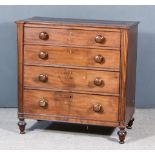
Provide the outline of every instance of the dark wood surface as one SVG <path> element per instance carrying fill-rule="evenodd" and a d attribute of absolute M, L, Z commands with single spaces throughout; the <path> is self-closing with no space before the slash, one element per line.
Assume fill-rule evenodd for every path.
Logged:
<path fill-rule="evenodd" d="M 25 125 L 24 119 L 29 118 L 39 120 L 48 120 L 87 124 L 103 125 L 108 126 L 118 127 L 121 129 L 118 132 L 120 143 L 124 143 L 126 133 L 125 128 L 131 127 L 133 123 L 133 118 L 135 103 L 135 88 L 136 66 L 136 62 L 138 22 L 121 22 L 97 20 L 62 19 L 60 19 L 35 17 L 25 20 L 17 21 L 18 61 L 18 116 L 20 120 L 18 124 L 22 133 L 24 133 Z"/>
<path fill-rule="evenodd" d="M 97 27 L 95 26 L 101 27 L 105 27 L 109 28 L 110 27 L 119 28 L 123 28 L 128 29 L 135 25 L 136 25 L 140 22 L 134 21 L 113 21 L 101 19 L 101 20 L 82 19 L 63 18 L 58 18 L 42 17 L 33 17 L 31 18 L 26 19 L 24 20 L 20 20 L 16 22 L 19 23 L 17 22 L 33 23 L 37 24 L 40 23 L 45 24 L 49 24 L 66 25 L 71 25 L 88 26 Z"/>
<path fill-rule="evenodd" d="M 135 26 L 133 28 L 127 31 L 128 30 L 122 30 L 121 51 L 121 66 L 120 71 L 121 69 L 120 82 L 120 125 L 122 126 L 126 126 L 133 116 L 135 107 L 135 89 L 136 75 L 136 71 L 137 45 L 137 38 L 138 28 L 139 27 Z"/>
<path fill-rule="evenodd" d="M 128 47 L 127 64 L 127 73 L 126 94 L 126 111 L 125 116 L 126 124 L 131 120 L 135 110 L 135 98 L 136 76 L 136 69 L 137 53 L 137 40 L 138 26 L 134 26 L 133 28 L 128 31 Z"/>
<path fill-rule="evenodd" d="M 23 71 L 24 62 L 23 64 L 24 54 L 24 47 L 23 43 L 24 37 L 24 23 L 20 22 L 22 23 L 18 23 L 17 26 L 17 41 L 18 57 L 18 110 L 21 114 L 23 111 L 23 90 L 24 86 L 23 81 L 23 77 L 24 73 L 23 75 L 24 69 Z M 19 116 L 22 117 L 22 116 L 23 115 Z"/>
<path fill-rule="evenodd" d="M 127 76 L 126 78 L 127 64 L 127 59 L 128 43 L 128 31 L 126 30 L 122 30 L 121 37 L 121 53 L 120 60 L 121 58 L 120 69 L 120 99 L 119 116 L 119 120 L 120 126 L 124 128 L 125 126 L 125 119 L 126 103 L 126 82 Z"/>

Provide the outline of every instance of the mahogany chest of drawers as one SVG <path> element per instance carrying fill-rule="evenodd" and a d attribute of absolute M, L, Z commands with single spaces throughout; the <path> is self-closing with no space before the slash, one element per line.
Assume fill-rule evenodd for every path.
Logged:
<path fill-rule="evenodd" d="M 52 18 L 34 17 L 29 19 L 17 21 L 18 62 L 18 113 L 20 133 L 23 134 L 25 129 L 26 124 L 24 120 L 26 118 L 30 119 L 58 121 L 76 123 L 98 125 L 104 126 L 119 127 L 118 135 L 120 143 L 124 143 L 125 137 L 127 133 L 125 128 L 131 128 L 134 120 L 133 116 L 134 112 L 135 98 L 135 86 L 136 64 L 137 36 L 138 26 L 138 22 L 127 22 L 95 20 L 63 19 Z"/>

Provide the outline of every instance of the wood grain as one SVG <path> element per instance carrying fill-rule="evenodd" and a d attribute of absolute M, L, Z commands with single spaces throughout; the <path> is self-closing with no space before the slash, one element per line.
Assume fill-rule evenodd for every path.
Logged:
<path fill-rule="evenodd" d="M 64 66 L 65 65 L 69 66 L 90 67 L 98 67 L 101 69 L 113 69 L 119 71 L 120 63 L 120 52 L 117 50 L 108 50 L 92 49 L 74 48 L 70 48 L 47 46 L 35 46 L 25 45 L 24 50 L 24 63 L 27 65 L 60 65 Z M 42 59 L 38 56 L 41 51 L 48 53 L 48 55 L 47 59 Z M 98 63 L 94 60 L 96 55 L 97 56 L 100 55 L 104 58 L 103 62 L 99 63 Z"/>
<path fill-rule="evenodd" d="M 119 115 L 120 126 L 123 127 L 125 127 L 125 112 L 126 108 L 125 110 L 126 106 L 126 84 L 127 76 L 126 78 L 127 64 L 127 59 L 128 43 L 128 31 L 126 30 L 122 30 L 121 37 L 121 65 L 120 80 L 120 100 Z"/>
<path fill-rule="evenodd" d="M 37 23 L 26 23 L 25 22 L 24 27 L 35 28 L 50 28 L 54 29 L 52 28 L 64 29 L 68 30 L 72 29 L 73 30 L 78 30 L 76 29 L 80 30 L 84 30 L 95 31 L 103 31 L 103 27 L 95 26 L 91 27 L 93 26 L 89 26 L 83 25 L 84 26 L 72 25 L 73 26 L 67 25 L 61 25 L 53 24 L 39 23 L 35 24 Z M 120 34 L 120 29 L 118 28 L 112 28 L 104 27 L 104 31 L 107 32 L 105 31 L 110 32 L 119 32 Z"/>
<path fill-rule="evenodd" d="M 23 112 L 23 85 L 24 87 L 23 80 L 23 66 L 24 52 L 24 48 L 23 43 L 24 35 L 23 30 L 24 32 L 24 23 L 22 22 L 20 23 L 18 23 L 17 26 L 17 42 L 18 58 L 18 112 Z M 20 115 L 21 118 L 24 116 Z"/>
<path fill-rule="evenodd" d="M 25 44 L 31 44 L 50 45 L 58 45 L 56 46 L 63 45 L 74 45 L 90 47 L 90 46 L 94 47 L 95 46 L 104 47 L 108 47 L 108 46 L 116 48 L 120 48 L 120 33 L 118 32 L 104 32 L 104 30 L 102 31 L 94 31 L 78 30 L 74 30 L 70 29 L 70 30 L 61 29 L 37 28 L 30 28 L 26 27 L 25 30 L 25 36 L 24 38 Z M 47 41 L 39 39 L 39 34 L 40 32 L 44 32 L 48 33 L 49 37 Z M 102 43 L 96 43 L 95 41 L 95 37 L 98 35 L 102 35 L 105 39 L 106 40 Z"/>
<path fill-rule="evenodd" d="M 120 122 L 120 126 L 125 127 L 132 118 L 134 113 L 135 101 L 135 86 L 136 66 L 136 62 L 137 44 L 137 35 L 138 29 L 136 25 L 135 27 L 131 27 L 133 28 L 129 30 L 122 30 L 121 53 L 121 66 L 120 85 L 120 111 L 119 116 Z"/>
<path fill-rule="evenodd" d="M 73 123 L 79 124 L 92 125 L 97 125 L 102 126 L 100 125 L 104 126 L 117 127 L 119 126 L 119 123 L 118 122 L 106 121 L 92 120 L 79 118 L 77 117 L 63 116 L 44 115 L 38 114 L 24 113 L 20 113 L 18 114 L 24 116 L 24 118 L 38 120 L 44 120 L 60 122 Z"/>
<path fill-rule="evenodd" d="M 27 86 L 37 87 L 54 88 L 63 89 L 74 90 L 103 92 L 110 93 L 119 94 L 119 73 L 117 72 L 112 72 L 87 70 L 73 69 L 67 68 L 47 67 L 39 67 L 25 66 L 24 69 L 25 70 L 24 75 L 24 85 Z M 46 82 L 40 82 L 38 78 L 38 76 L 41 74 L 46 74 L 48 77 L 48 81 Z M 94 81 L 97 77 L 101 78 L 103 80 L 103 84 L 100 86 L 96 86 L 94 83 Z"/>
<path fill-rule="evenodd" d="M 103 92 L 105 93 L 101 92 L 91 91 L 77 90 L 65 89 L 51 88 L 40 87 L 38 88 L 39 87 L 28 86 L 24 86 L 24 89 L 33 90 L 39 90 L 52 91 L 56 91 L 57 92 L 58 91 L 70 93 L 86 94 L 93 95 L 97 95 L 108 96 L 112 96 L 119 97 L 120 95 L 121 94 L 107 93 Z"/>
<path fill-rule="evenodd" d="M 36 114 L 43 114 L 47 115 L 64 116 L 62 117 L 69 116 L 74 117 L 91 120 L 108 121 L 117 122 L 118 120 L 118 97 L 114 97 L 95 95 L 76 94 L 74 93 L 54 92 L 43 91 L 29 90 L 25 90 L 24 93 L 24 111 L 25 113 Z M 94 112 L 93 109 L 94 104 L 98 104 L 102 105 L 102 112 Z M 39 100 L 41 99 L 45 99 L 49 102 L 48 103 L 47 107 L 40 107 L 39 104 Z"/>

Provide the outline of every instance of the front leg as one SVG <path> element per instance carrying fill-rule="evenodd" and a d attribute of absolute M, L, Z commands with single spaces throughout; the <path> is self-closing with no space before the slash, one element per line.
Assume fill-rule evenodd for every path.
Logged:
<path fill-rule="evenodd" d="M 21 119 L 20 117 L 18 124 L 20 130 L 20 134 L 25 134 L 25 129 L 26 123 L 23 118 Z"/>
<path fill-rule="evenodd" d="M 117 133 L 119 137 L 119 142 L 120 144 L 124 144 L 125 136 L 126 138 L 127 132 L 125 131 L 125 127 L 120 127 L 120 129 Z"/>
<path fill-rule="evenodd" d="M 133 117 L 129 122 L 126 128 L 128 129 L 132 129 L 132 126 L 135 119 Z"/>

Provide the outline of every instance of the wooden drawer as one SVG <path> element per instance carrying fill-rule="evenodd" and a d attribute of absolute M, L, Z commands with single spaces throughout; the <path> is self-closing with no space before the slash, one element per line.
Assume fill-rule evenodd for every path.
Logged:
<path fill-rule="evenodd" d="M 108 121 L 118 121 L 118 97 L 103 96 L 97 95 L 76 94 L 74 93 L 53 92 L 47 91 L 29 90 L 25 90 L 24 93 L 24 112 L 27 113 L 39 115 L 46 115 L 64 117 L 70 117 L 93 120 Z"/>
<path fill-rule="evenodd" d="M 25 64 L 44 65 L 64 65 L 68 66 L 69 65 L 74 66 L 93 67 L 97 67 L 106 69 L 110 69 L 119 70 L 120 60 L 120 52 L 116 50 L 108 50 L 92 49 L 72 48 L 57 47 L 47 46 L 35 46 L 25 45 L 24 49 L 24 53 L 25 57 L 24 58 L 24 62 Z"/>
<path fill-rule="evenodd" d="M 109 32 L 102 30 L 104 31 L 92 31 L 86 30 L 60 29 L 41 28 L 33 28 L 25 27 L 24 32 L 24 38 L 25 44 L 32 44 L 51 45 L 56 45 L 60 46 L 67 45 L 84 46 L 93 47 L 93 46 L 98 47 L 103 47 L 120 48 L 120 31 Z"/>
<path fill-rule="evenodd" d="M 64 68 L 50 67 L 39 67 L 25 66 L 24 69 L 25 70 L 24 75 L 24 82 L 25 86 L 34 87 L 39 87 L 46 88 L 70 90 L 85 91 L 94 91 L 104 93 L 111 93 L 118 94 L 119 92 L 119 73 L 117 72 L 96 71 L 91 70 L 73 69 Z M 40 76 L 40 81 L 39 79 Z"/>

